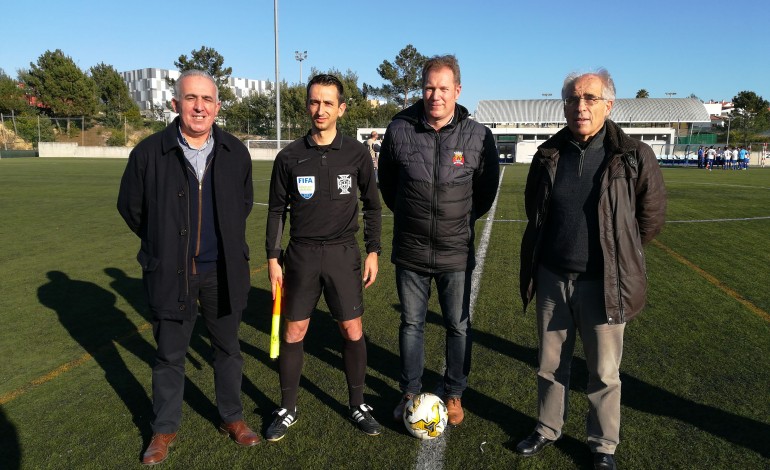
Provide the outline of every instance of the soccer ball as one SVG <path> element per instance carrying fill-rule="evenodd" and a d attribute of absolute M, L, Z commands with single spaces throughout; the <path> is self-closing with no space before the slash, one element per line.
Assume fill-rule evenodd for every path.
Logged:
<path fill-rule="evenodd" d="M 422 393 L 413 397 L 406 405 L 404 409 L 403 420 L 408 432 L 419 439 L 426 440 L 433 439 L 441 435 L 447 426 L 448 414 L 446 406 L 442 400 L 436 395 L 429 393 Z"/>

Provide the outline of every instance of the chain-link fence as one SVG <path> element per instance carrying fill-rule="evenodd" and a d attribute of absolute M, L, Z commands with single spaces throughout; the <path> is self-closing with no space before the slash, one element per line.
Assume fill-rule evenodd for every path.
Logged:
<path fill-rule="evenodd" d="M 260 139 L 258 140 L 246 140 L 245 143 L 248 149 L 282 149 L 292 142 L 292 140 L 279 140 Z"/>

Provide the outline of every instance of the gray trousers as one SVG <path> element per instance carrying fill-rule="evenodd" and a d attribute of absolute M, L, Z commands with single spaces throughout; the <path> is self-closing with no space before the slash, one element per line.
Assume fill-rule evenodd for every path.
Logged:
<path fill-rule="evenodd" d="M 536 431 L 546 438 L 553 440 L 561 436 L 563 426 L 568 414 L 568 398 L 570 371 L 577 331 L 581 336 L 589 375 L 586 393 L 589 401 L 589 410 L 586 419 L 587 442 L 592 452 L 613 454 L 619 442 L 621 385 L 619 374 L 623 345 L 625 323 L 611 325 L 607 323 L 603 294 L 603 280 L 572 280 L 540 266 L 538 270 L 536 302 L 539 342 L 537 382 L 538 388 L 539 417 Z"/>

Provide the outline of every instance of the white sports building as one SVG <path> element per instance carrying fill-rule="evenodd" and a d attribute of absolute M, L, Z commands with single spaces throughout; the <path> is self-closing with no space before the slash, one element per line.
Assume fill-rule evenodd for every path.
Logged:
<path fill-rule="evenodd" d="M 636 98 L 632 99 L 616 99 L 609 119 L 619 124 L 626 133 L 651 145 L 658 156 L 663 158 L 688 151 L 680 149 L 681 145 L 674 146 L 684 141 L 689 142 L 693 135 L 708 131 L 712 125 L 712 117 L 705 104 L 694 98 Z M 563 102 L 559 99 L 533 99 L 529 100 L 480 100 L 473 118 L 491 129 L 496 141 L 501 160 L 510 163 L 530 163 L 538 146 L 566 126 L 563 110 Z M 362 128 L 358 130 L 359 140 L 366 140 L 373 129 L 383 136 L 385 128 Z"/>

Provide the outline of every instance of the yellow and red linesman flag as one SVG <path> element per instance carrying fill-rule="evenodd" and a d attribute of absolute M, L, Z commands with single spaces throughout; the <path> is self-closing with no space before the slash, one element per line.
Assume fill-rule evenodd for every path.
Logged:
<path fill-rule="evenodd" d="M 279 356 L 280 340 L 279 334 L 280 330 L 281 299 L 282 295 L 281 286 L 278 282 L 276 284 L 275 298 L 273 303 L 272 318 L 272 323 L 270 341 L 270 358 L 275 359 Z"/>

